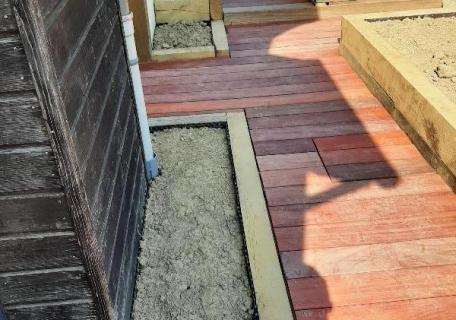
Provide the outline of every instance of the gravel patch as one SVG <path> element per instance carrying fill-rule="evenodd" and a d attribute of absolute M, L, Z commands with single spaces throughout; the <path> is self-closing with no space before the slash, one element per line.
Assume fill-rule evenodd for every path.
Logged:
<path fill-rule="evenodd" d="M 182 48 L 208 46 L 212 44 L 212 34 L 211 27 L 205 22 L 196 22 L 190 23 L 181 22 L 177 23 L 157 25 L 155 30 L 153 44 L 153 49 L 161 49 Z"/>
<path fill-rule="evenodd" d="M 435 18 L 426 17 L 422 18 L 418 18 L 399 20 L 391 20 L 372 22 L 377 32 L 383 37 L 389 41 L 391 45 L 397 49 L 421 70 L 422 70 L 429 79 L 454 102 L 456 103 L 456 17 L 440 18 Z"/>
<path fill-rule="evenodd" d="M 154 148 L 160 159 L 162 174 L 152 183 L 148 200 L 139 260 L 140 264 L 133 315 L 135 320 L 165 320 L 172 319 L 185 320 L 216 319 L 230 320 L 255 319 L 255 308 L 248 276 L 240 218 L 237 209 L 233 172 L 225 128 L 174 128 L 154 132 L 153 136 Z"/>

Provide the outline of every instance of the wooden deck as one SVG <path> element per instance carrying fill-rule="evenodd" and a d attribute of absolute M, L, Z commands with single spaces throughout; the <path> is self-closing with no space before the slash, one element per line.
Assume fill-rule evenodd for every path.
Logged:
<path fill-rule="evenodd" d="M 245 109 L 267 200 L 284 274 L 297 319 L 367 320 L 410 319 L 456 319 L 456 196 L 424 160 L 410 141 L 337 52 L 340 29 L 338 19 L 315 22 L 229 28 L 228 33 L 232 55 L 232 59 L 143 66 L 143 78 L 150 116 L 206 112 L 231 109 Z"/>

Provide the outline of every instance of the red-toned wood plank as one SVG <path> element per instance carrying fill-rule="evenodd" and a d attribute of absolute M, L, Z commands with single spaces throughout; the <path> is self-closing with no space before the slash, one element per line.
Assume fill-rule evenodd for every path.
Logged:
<path fill-rule="evenodd" d="M 437 174 L 427 174 L 410 175 L 399 178 L 344 182 L 327 184 L 315 184 L 303 186 L 295 186 L 271 188 L 265 188 L 266 195 L 269 206 L 274 206 L 307 203 L 317 203 L 331 201 L 337 201 L 363 199 L 368 199 L 401 195 L 420 194 L 434 192 L 443 192 L 450 191 L 450 189 Z"/>
<path fill-rule="evenodd" d="M 285 275 L 287 279 L 315 276 L 341 275 L 404 269 L 409 268 L 456 264 L 456 237 L 443 238 L 422 239 L 391 243 L 332 248 L 306 250 L 283 252 L 280 254 L 281 260 Z"/>
<path fill-rule="evenodd" d="M 352 134 L 357 134 L 371 132 L 397 131 L 399 128 L 395 121 L 391 120 L 381 120 L 379 121 L 368 121 L 361 123 L 358 121 L 354 122 L 320 125 L 312 125 L 277 128 L 257 129 L 251 130 L 251 135 L 253 142 L 261 141 L 282 140 L 304 138 L 311 138 L 328 136 L 332 136 Z"/>
<path fill-rule="evenodd" d="M 427 320 L 443 320 L 456 319 L 456 296 L 445 296 L 443 297 L 437 297 L 421 299 L 407 300 L 385 303 L 380 303 L 365 305 L 354 306 L 336 307 L 324 309 L 320 309 L 304 310 L 296 312 L 297 320 L 339 320 L 343 319 L 356 320 L 396 320 L 400 319 Z"/>
<path fill-rule="evenodd" d="M 293 227 L 274 228 L 274 231 L 279 251 L 307 250 L 321 248 L 332 248 L 354 246 L 382 243 L 388 243 L 418 239 L 439 238 L 450 237 L 456 234 L 456 211 L 449 212 L 429 212 L 424 215 L 417 215 L 413 217 L 404 218 L 400 216 L 391 219 L 367 221 L 353 221 L 348 223 L 312 225 Z"/>
<path fill-rule="evenodd" d="M 251 72 L 256 72 L 268 70 L 275 70 L 279 73 L 279 70 L 286 69 L 282 75 L 286 75 L 286 71 L 295 68 L 302 69 L 308 72 L 316 72 L 314 71 L 324 69 L 328 72 L 334 71 L 335 72 L 341 69 L 350 70 L 349 66 L 346 63 L 339 55 L 330 59 L 314 60 L 305 60 L 299 61 L 275 57 L 273 61 L 271 56 L 270 59 L 255 59 L 259 61 L 243 61 L 248 59 L 251 60 L 254 58 L 245 58 L 238 64 L 227 64 L 211 66 L 204 65 L 196 67 L 186 68 L 179 68 L 145 71 L 141 72 L 142 80 L 159 77 L 179 80 L 185 76 L 203 77 L 209 75 L 214 75 L 216 74 L 223 78 L 225 74 L 242 72 L 246 73 Z M 315 67 L 319 67 L 319 69 L 315 69 Z"/>
<path fill-rule="evenodd" d="M 309 103 L 298 105 L 282 105 L 274 107 L 262 108 L 264 107 L 246 109 L 245 113 L 250 123 L 251 118 L 271 117 L 275 116 L 296 115 L 308 113 L 325 112 L 358 109 L 364 108 L 379 107 L 382 105 L 372 96 L 362 100 L 353 100 L 349 101 L 343 100 L 325 101 L 321 102 Z"/>
<path fill-rule="evenodd" d="M 298 47 L 305 48 L 310 46 L 331 45 L 339 45 L 338 36 L 331 37 L 307 38 L 302 39 L 298 37 L 294 36 L 293 37 L 281 38 L 283 39 L 277 38 L 271 39 L 271 41 L 253 42 L 248 43 L 236 44 L 230 43 L 230 50 L 235 51 L 249 50 L 256 49 L 268 49 L 279 48 Z"/>
<path fill-rule="evenodd" d="M 293 140 L 269 141 L 264 141 L 255 143 L 254 146 L 255 153 L 257 156 L 268 155 L 281 154 L 304 153 L 314 151 L 316 151 L 316 149 L 312 139 L 297 139 Z"/>
<path fill-rule="evenodd" d="M 148 116 L 159 115 L 169 115 L 177 112 L 184 113 L 198 112 L 214 110 L 227 110 L 244 108 L 263 107 L 310 103 L 326 101 L 339 100 L 344 98 L 356 101 L 372 97 L 372 94 L 365 88 L 358 88 L 351 90 L 347 90 L 342 93 L 338 90 L 322 92 L 315 92 L 303 94 L 284 95 L 265 97 L 246 98 L 205 101 L 198 101 L 175 103 L 147 103 L 147 110 Z M 283 140 L 289 138 L 283 138 L 275 140 Z M 263 139 L 266 140 L 273 140 L 271 139 Z"/>
<path fill-rule="evenodd" d="M 340 201 L 336 200 L 322 203 L 271 207 L 269 209 L 271 220 L 274 227 L 294 226 L 320 224 L 337 223 L 366 220 L 367 221 L 389 219 L 398 216 L 405 218 L 429 212 L 446 211 L 456 211 L 456 198 L 451 191 L 442 193 L 413 194 L 405 195 L 392 195 L 385 197 L 358 200 Z"/>
<path fill-rule="evenodd" d="M 456 265 L 450 265 L 398 270 L 394 271 L 341 276 L 336 276 L 293 279 L 288 281 L 293 306 L 297 310 L 305 309 L 356 305 L 398 301 L 412 299 L 420 299 L 444 296 L 451 296 L 456 294 Z"/>
<path fill-rule="evenodd" d="M 346 164 L 331 166 L 326 166 L 327 171 L 332 180 L 339 181 L 350 181 L 385 178 L 390 178 L 412 174 L 430 173 L 434 172 L 428 163 L 421 157 L 403 160 L 397 160 L 388 158 L 388 161 Z"/>
<path fill-rule="evenodd" d="M 297 59 L 301 57 L 312 58 L 316 58 L 320 55 L 333 52 L 333 50 L 337 50 L 338 45 L 332 44 L 316 44 L 308 47 L 298 46 L 293 46 L 281 48 L 261 49 L 253 49 L 234 51 L 230 51 L 230 55 L 233 57 L 241 57 L 258 56 L 269 55 L 282 56 L 293 57 Z"/>
<path fill-rule="evenodd" d="M 285 154 L 269 155 L 261 156 L 257 156 L 257 160 L 258 166 L 260 171 L 275 170 L 287 169 L 300 168 L 319 167 L 323 168 L 323 166 L 319 156 L 317 152 L 306 152 L 308 153 Z"/>
<path fill-rule="evenodd" d="M 302 40 L 307 39 L 319 39 L 336 38 L 340 38 L 340 30 L 328 30 L 317 33 L 311 33 L 307 31 L 303 32 L 288 32 L 281 34 L 276 35 L 264 34 L 257 32 L 254 34 L 250 34 L 246 35 L 238 34 L 237 35 L 231 34 L 228 35 L 230 45 L 235 44 L 253 43 L 260 42 L 268 43 L 283 42 L 289 41 L 298 38 Z"/>
<path fill-rule="evenodd" d="M 309 67 L 315 69 L 316 74 L 312 70 L 308 72 L 301 69 L 294 69 L 268 70 L 256 73 L 251 72 L 231 73 L 225 74 L 222 78 L 218 75 L 208 75 L 199 77 L 191 76 L 185 76 L 185 78 L 173 79 L 171 78 L 163 79 L 161 84 L 158 79 L 152 78 L 146 78 L 144 82 L 144 93 L 148 95 L 160 95 L 164 93 L 168 94 L 189 92 L 188 93 L 198 92 L 217 91 L 222 89 L 225 91 L 235 89 L 258 88 L 262 89 L 272 87 L 287 85 L 295 85 L 298 83 L 302 85 L 321 82 L 346 81 L 349 79 L 359 79 L 353 75 L 350 70 L 345 70 L 334 72 L 330 77 L 322 67 Z M 160 84 L 152 85 L 147 85 L 150 79 Z M 282 72 L 285 76 L 279 76 Z"/>
<path fill-rule="evenodd" d="M 162 103 L 175 102 L 198 101 L 216 100 L 245 98 L 273 96 L 289 94 L 320 92 L 335 90 L 337 87 L 339 90 L 354 89 L 359 88 L 362 83 L 358 78 L 349 76 L 344 78 L 343 80 L 333 79 L 331 81 L 303 84 L 279 85 L 266 88 L 254 88 L 222 89 L 215 91 L 199 91 L 184 93 L 169 93 L 150 95 L 146 94 L 145 96 L 146 102 L 155 102 Z"/>
<path fill-rule="evenodd" d="M 328 151 L 348 149 L 372 147 L 383 145 L 399 145 L 410 144 L 411 142 L 407 135 L 402 131 L 399 130 L 395 131 L 376 133 L 371 133 L 352 135 L 319 138 L 313 139 L 319 151 Z"/>
<path fill-rule="evenodd" d="M 321 152 L 319 153 L 325 166 L 333 166 L 343 164 L 364 163 L 381 161 L 385 161 L 405 159 L 417 160 L 422 159 L 422 155 L 418 151 L 415 146 L 411 144 L 405 145 L 388 145 L 386 146 L 382 145 L 370 148 L 362 148 L 327 151 Z"/>
<path fill-rule="evenodd" d="M 306 185 L 316 183 L 330 183 L 331 181 L 323 166 L 314 167 L 283 170 L 265 171 L 261 172 L 261 176 L 264 188 L 284 186 L 297 185 Z"/>
<path fill-rule="evenodd" d="M 382 107 L 374 107 L 370 108 L 356 109 L 349 110 L 326 112 L 320 112 L 299 114 L 271 117 L 255 118 L 249 119 L 249 128 L 251 129 L 272 128 L 323 124 L 344 122 L 348 122 L 380 120 L 389 120 L 391 118 L 387 111 Z"/>

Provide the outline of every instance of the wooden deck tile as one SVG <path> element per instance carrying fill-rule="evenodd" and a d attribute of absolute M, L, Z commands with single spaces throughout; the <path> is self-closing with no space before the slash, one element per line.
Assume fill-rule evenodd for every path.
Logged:
<path fill-rule="evenodd" d="M 141 69 L 149 116 L 202 113 L 231 110 L 245 110 L 276 241 L 297 320 L 451 320 L 456 318 L 456 196 L 437 174 L 428 165 L 408 138 L 338 53 L 337 40 L 340 36 L 340 20 L 334 19 L 296 23 L 227 27 L 227 34 L 232 55 L 231 59 L 219 59 L 142 65 Z M 288 3 L 295 0 L 253 0 L 259 3 Z M 241 0 L 226 0 L 234 6 L 244 5 Z"/>

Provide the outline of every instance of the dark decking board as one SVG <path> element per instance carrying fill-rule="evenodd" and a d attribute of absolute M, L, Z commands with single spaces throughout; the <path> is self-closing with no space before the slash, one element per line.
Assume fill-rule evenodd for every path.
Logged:
<path fill-rule="evenodd" d="M 95 309 L 90 301 L 81 302 L 81 300 L 76 300 L 68 303 L 49 305 L 27 306 L 29 307 L 18 309 L 8 309 L 8 314 L 9 320 L 33 320 L 38 319 L 55 320 L 59 320 L 63 319 L 68 320 L 94 320 L 98 319 Z"/>
<path fill-rule="evenodd" d="M 337 39 L 340 35 L 340 20 L 237 27 L 228 27 L 228 36 L 233 58 L 143 65 L 142 72 L 145 90 L 149 95 L 149 116 L 199 113 L 241 109 L 245 110 L 267 201 L 271 220 L 292 304 L 298 320 L 433 319 L 455 319 L 456 289 L 456 196 L 426 162 L 406 135 L 337 53 Z"/>

